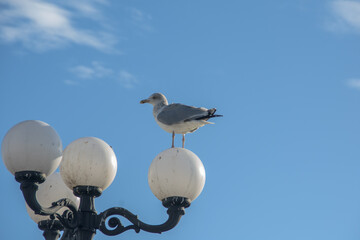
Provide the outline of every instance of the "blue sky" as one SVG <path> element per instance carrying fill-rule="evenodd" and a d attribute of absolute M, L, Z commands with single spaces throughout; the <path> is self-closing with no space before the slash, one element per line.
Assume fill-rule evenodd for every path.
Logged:
<path fill-rule="evenodd" d="M 12 126 L 24 120 L 33 119 L 45 121 L 57 130 L 65 147 L 71 142 L 84 136 L 94 136 L 102 139 L 112 146 L 118 159 L 118 172 L 113 184 L 95 201 L 98 213 L 114 206 L 126 207 L 146 223 L 161 224 L 167 216 L 160 202 L 153 196 L 147 183 L 147 172 L 153 157 L 171 146 L 171 136 L 156 125 L 150 105 L 140 105 L 139 101 L 156 91 L 166 95 L 169 101 L 210 108 L 215 106 L 224 117 L 215 119 L 216 124 L 203 127 L 196 132 L 188 135 L 185 147 L 197 154 L 205 166 L 207 177 L 203 192 L 194 202 L 176 228 L 162 235 L 128 232 L 117 238 L 136 239 L 185 239 L 304 240 L 354 240 L 360 237 L 360 110 L 360 1 L 351 0 L 235 1 L 118 1 L 96 0 L 88 1 L 0 0 L 0 132 L 1 140 Z M 1 163 L 0 178 L 3 186 L 1 199 L 0 239 L 42 239 L 41 232 L 27 214 L 19 185 Z M 94 239 L 112 239 L 99 232 Z M 181 147 L 181 137 L 177 136 L 176 145 Z"/>

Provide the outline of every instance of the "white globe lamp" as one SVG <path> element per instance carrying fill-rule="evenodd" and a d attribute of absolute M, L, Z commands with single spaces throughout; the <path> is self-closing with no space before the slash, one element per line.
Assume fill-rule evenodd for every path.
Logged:
<path fill-rule="evenodd" d="M 182 197 L 187 198 L 190 202 L 196 199 L 201 192 L 205 184 L 205 170 L 201 161 L 194 153 L 187 149 L 183 148 L 171 148 L 162 152 L 155 157 L 149 169 L 148 176 L 148 183 L 153 193 L 158 199 L 162 201 L 167 198 L 172 197 Z"/>
<path fill-rule="evenodd" d="M 16 172 L 29 171 L 34 171 L 42 173 L 47 176 L 54 172 L 60 163 L 62 154 L 62 143 L 60 137 L 50 125 L 44 122 L 36 120 L 28 120 L 19 123 L 14 126 L 8 131 L 3 140 L 1 146 L 2 158 L 7 168 L 14 176 Z"/>
<path fill-rule="evenodd" d="M 63 158 L 60 167 L 60 173 L 63 180 L 67 186 L 71 189 L 77 186 L 92 186 L 101 188 L 101 190 L 105 190 L 110 185 L 114 179 L 117 171 L 117 160 L 114 152 L 108 144 L 99 138 L 91 137 L 85 137 L 76 140 L 69 144 L 65 149 L 63 153 Z"/>

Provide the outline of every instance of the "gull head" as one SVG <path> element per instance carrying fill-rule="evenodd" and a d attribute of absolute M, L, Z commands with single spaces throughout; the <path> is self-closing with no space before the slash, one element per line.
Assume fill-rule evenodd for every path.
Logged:
<path fill-rule="evenodd" d="M 149 103 L 153 105 L 154 106 L 160 103 L 164 103 L 162 104 L 167 105 L 168 103 L 166 98 L 163 94 L 159 93 L 155 93 L 153 94 L 149 97 L 149 98 L 141 100 L 140 103 L 140 104 Z"/>

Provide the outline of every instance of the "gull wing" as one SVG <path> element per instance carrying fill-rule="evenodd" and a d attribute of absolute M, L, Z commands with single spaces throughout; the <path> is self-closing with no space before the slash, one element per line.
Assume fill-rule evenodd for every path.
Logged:
<path fill-rule="evenodd" d="M 175 124 L 188 121 L 207 116 L 209 115 L 209 113 L 208 109 L 204 108 L 199 108 L 191 106 L 183 105 L 184 104 L 174 103 L 176 104 L 171 104 L 164 107 L 161 112 L 157 115 L 157 120 L 164 124 L 169 125 Z"/>

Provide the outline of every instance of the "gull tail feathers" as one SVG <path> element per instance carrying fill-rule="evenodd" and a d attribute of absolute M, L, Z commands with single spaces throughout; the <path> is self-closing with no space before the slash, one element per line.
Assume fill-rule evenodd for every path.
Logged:
<path fill-rule="evenodd" d="M 223 115 L 213 115 L 209 116 L 205 116 L 199 117 L 193 120 L 207 120 L 211 118 L 218 117 L 223 117 Z"/>
<path fill-rule="evenodd" d="M 218 117 L 223 117 L 223 115 L 221 115 L 215 114 L 216 110 L 216 108 L 213 108 L 208 110 L 208 114 L 204 116 L 201 116 L 197 118 L 194 119 L 196 120 L 207 120 L 211 118 Z"/>
<path fill-rule="evenodd" d="M 184 122 L 193 121 L 201 121 L 205 123 L 206 124 L 214 124 L 206 121 L 208 120 L 208 119 L 216 117 L 221 117 L 224 115 L 215 115 L 216 109 L 214 108 L 206 111 L 201 115 L 194 116 L 190 118 L 184 120 Z"/>

